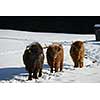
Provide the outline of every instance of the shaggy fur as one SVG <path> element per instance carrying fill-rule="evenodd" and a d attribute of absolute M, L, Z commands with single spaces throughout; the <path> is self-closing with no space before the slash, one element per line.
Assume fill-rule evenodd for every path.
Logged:
<path fill-rule="evenodd" d="M 38 76 L 41 77 L 42 75 L 42 70 L 44 59 L 43 49 L 41 45 L 37 42 L 35 42 L 26 47 L 26 49 L 23 55 L 23 61 L 25 65 L 25 67 L 29 74 L 28 80 L 32 80 L 32 78 L 33 78 L 37 79 L 38 77 Z M 39 73 L 39 75 L 37 76 L 37 73 Z"/>
<path fill-rule="evenodd" d="M 46 53 L 47 59 L 47 61 L 51 69 L 51 73 L 53 73 L 53 68 L 55 68 L 55 72 L 58 72 L 59 67 L 61 72 L 63 68 L 63 65 L 64 53 L 62 45 L 58 43 L 53 43 L 53 44 L 49 46 Z"/>
<path fill-rule="evenodd" d="M 71 45 L 70 54 L 74 63 L 74 66 L 75 68 L 78 67 L 82 68 L 83 66 L 84 53 L 85 51 L 84 47 L 84 43 L 81 41 L 77 41 L 75 42 Z"/>

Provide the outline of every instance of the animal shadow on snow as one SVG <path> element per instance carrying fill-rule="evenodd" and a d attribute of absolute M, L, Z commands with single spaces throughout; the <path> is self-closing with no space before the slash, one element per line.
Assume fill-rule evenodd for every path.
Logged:
<path fill-rule="evenodd" d="M 76 69 L 72 66 L 74 65 L 67 64 L 65 63 L 63 64 L 64 68 L 62 69 L 69 70 L 74 70 Z M 50 68 L 48 64 L 44 64 L 43 69 L 50 71 Z"/>
<path fill-rule="evenodd" d="M 71 70 L 69 71 L 75 70 L 74 66 L 69 64 L 64 63 L 64 69 L 67 70 Z"/>
<path fill-rule="evenodd" d="M 15 75 L 16 76 L 22 77 L 20 76 L 27 77 L 28 75 L 28 74 L 24 67 L 19 67 L 21 68 L 15 67 L 11 68 L 0 68 L 0 81 L 7 80 L 15 79 Z M 44 72 L 44 74 L 48 74 L 49 76 L 50 72 L 50 68 L 48 64 L 44 64 L 43 66 L 43 70 L 44 69 L 48 72 Z M 73 70 L 73 69 L 69 67 L 72 65 L 64 64 L 64 69 L 66 70 L 70 69 L 68 70 Z M 68 67 L 65 67 L 66 66 Z M 17 79 L 16 78 L 16 80 L 17 80 Z M 21 79 L 20 78 L 20 80 L 21 80 Z"/>
<path fill-rule="evenodd" d="M 13 68 L 0 68 L 0 81 L 2 81 L 6 80 L 7 81 L 8 80 L 15 79 L 15 75 L 16 76 L 22 77 L 20 76 L 27 77 L 28 75 L 28 74 L 24 67 L 19 67 L 21 68 L 15 67 L 11 67 Z M 49 71 L 49 68 L 48 64 L 44 64 L 43 66 L 43 70 L 44 69 Z M 17 78 L 16 80 L 18 80 Z"/>
<path fill-rule="evenodd" d="M 13 79 L 15 75 L 20 75 L 22 73 L 28 73 L 26 72 L 24 67 L 19 68 L 13 67 L 15 68 L 0 68 L 0 80 L 8 80 Z"/>

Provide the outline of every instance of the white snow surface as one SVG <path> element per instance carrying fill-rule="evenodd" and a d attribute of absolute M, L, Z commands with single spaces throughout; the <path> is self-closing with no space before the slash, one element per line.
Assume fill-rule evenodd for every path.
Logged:
<path fill-rule="evenodd" d="M 31 32 L 20 31 L 8 30 L 0 30 L 0 83 L 96 83 L 100 82 L 100 42 L 95 41 L 95 35 L 86 35 L 76 34 L 58 33 L 49 33 Z M 46 56 L 45 58 L 42 77 L 41 77 L 38 79 L 33 79 L 32 81 L 28 81 L 28 73 L 25 69 L 25 65 L 23 63 L 22 56 L 25 49 L 27 45 L 35 41 L 35 42 L 39 42 L 42 46 L 49 45 L 53 42 L 58 42 L 62 44 L 64 48 L 64 67 L 63 72 L 51 73 L 50 74 L 50 69 L 47 63 Z M 73 62 L 70 56 L 69 52 L 71 45 L 72 42 L 76 41 L 79 40 L 86 42 L 84 43 L 85 47 L 85 52 L 84 67 L 82 68 L 74 68 L 73 66 Z M 44 54 L 46 53 L 46 49 L 44 49 Z"/>

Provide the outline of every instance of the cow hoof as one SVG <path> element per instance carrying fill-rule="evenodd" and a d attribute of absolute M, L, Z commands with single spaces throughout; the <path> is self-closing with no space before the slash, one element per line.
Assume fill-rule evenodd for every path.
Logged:
<path fill-rule="evenodd" d="M 53 72 L 52 68 L 50 72 L 53 73 Z"/>
<path fill-rule="evenodd" d="M 29 77 L 28 80 L 32 80 L 32 77 Z"/>
<path fill-rule="evenodd" d="M 43 74 L 39 74 L 39 77 L 43 76 L 41 75 Z"/>
<path fill-rule="evenodd" d="M 74 68 L 78 68 L 78 66 L 74 66 Z"/>
<path fill-rule="evenodd" d="M 38 79 L 38 77 L 33 75 L 33 79 Z"/>
<path fill-rule="evenodd" d="M 80 66 L 80 68 L 83 68 L 83 66 Z"/>

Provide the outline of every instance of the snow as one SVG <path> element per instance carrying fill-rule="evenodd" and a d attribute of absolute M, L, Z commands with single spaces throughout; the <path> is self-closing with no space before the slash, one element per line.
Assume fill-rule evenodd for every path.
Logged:
<path fill-rule="evenodd" d="M 100 24 L 95 24 L 94 27 L 100 27 Z"/>
<path fill-rule="evenodd" d="M 100 42 L 95 41 L 95 35 L 86 35 L 76 34 L 52 33 L 48 33 L 30 32 L 21 31 L 7 30 L 0 30 L 0 83 L 93 83 L 100 82 Z M 58 42 L 62 44 L 64 48 L 64 67 L 63 72 L 51 73 L 50 74 L 50 69 L 47 63 L 46 56 L 45 58 L 43 70 L 43 76 L 36 80 L 34 78 L 32 81 L 28 81 L 28 74 L 26 70 L 25 69 L 22 58 L 23 53 L 27 45 L 35 41 L 40 42 L 42 46 L 48 45 L 52 43 L 53 42 Z M 77 40 L 81 40 L 84 41 L 85 49 L 85 56 L 86 54 L 84 61 L 84 68 L 75 68 L 73 67 L 73 63 L 69 53 L 70 47 L 72 42 Z M 44 49 L 44 53 L 46 53 L 46 49 Z"/>

